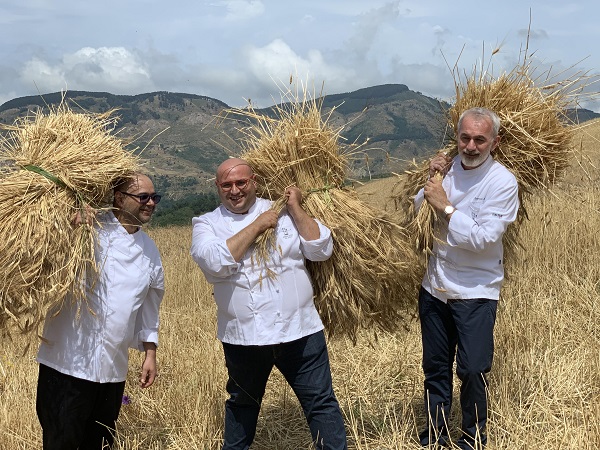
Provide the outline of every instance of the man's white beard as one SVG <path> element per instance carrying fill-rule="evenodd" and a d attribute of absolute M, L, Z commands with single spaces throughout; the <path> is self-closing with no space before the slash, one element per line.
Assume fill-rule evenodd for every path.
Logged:
<path fill-rule="evenodd" d="M 490 154 L 488 153 L 485 157 L 484 155 L 480 153 L 477 158 L 474 159 L 473 157 L 468 158 L 465 154 L 461 154 L 461 162 L 464 168 L 469 169 L 475 168 L 479 166 L 484 163 L 487 158 Z"/>

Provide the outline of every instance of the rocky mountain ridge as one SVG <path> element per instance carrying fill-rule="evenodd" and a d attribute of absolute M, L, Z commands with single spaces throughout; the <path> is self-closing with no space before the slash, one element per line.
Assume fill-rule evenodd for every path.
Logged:
<path fill-rule="evenodd" d="M 240 152 L 240 123 L 235 120 L 221 120 L 222 113 L 230 108 L 226 103 L 209 97 L 186 93 L 157 92 L 135 95 L 118 95 L 102 92 L 69 91 L 13 99 L 0 106 L 0 124 L 11 124 L 19 117 L 29 114 L 37 108 L 47 108 L 66 100 L 72 109 L 100 112 L 116 109 L 120 119 L 116 130 L 123 138 L 134 139 L 131 148 L 140 153 L 148 172 L 152 175 L 159 190 L 164 193 L 167 201 L 181 200 L 197 194 L 211 192 L 213 175 L 217 165 L 225 158 Z M 443 146 L 447 138 L 445 112 L 449 104 L 411 90 L 403 84 L 388 84 L 370 87 L 347 93 L 327 95 L 322 98 L 322 111 L 331 126 L 341 131 L 344 142 L 364 144 L 349 176 L 358 179 L 366 179 L 404 170 L 412 159 L 421 160 Z M 600 116 L 592 111 L 577 110 L 579 122 Z M 265 114 L 272 114 L 272 108 L 255 110 Z"/>

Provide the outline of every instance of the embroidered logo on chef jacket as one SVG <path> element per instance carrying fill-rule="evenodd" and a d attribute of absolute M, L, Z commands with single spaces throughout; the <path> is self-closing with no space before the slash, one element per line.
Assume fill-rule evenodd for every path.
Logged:
<path fill-rule="evenodd" d="M 284 239 L 288 239 L 293 238 L 292 232 L 291 228 L 283 227 L 282 227 L 280 231 L 280 237 Z"/>
<path fill-rule="evenodd" d="M 471 202 L 469 206 L 472 219 L 476 219 L 478 216 L 481 208 L 486 198 L 482 197 L 475 197 Z"/>

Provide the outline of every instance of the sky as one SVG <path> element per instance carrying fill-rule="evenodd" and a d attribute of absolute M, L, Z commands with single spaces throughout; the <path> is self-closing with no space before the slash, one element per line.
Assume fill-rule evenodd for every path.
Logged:
<path fill-rule="evenodd" d="M 295 88 L 323 94 L 336 94 L 388 83 L 399 83 L 429 96 L 452 102 L 454 91 L 453 66 L 458 74 L 471 74 L 475 70 L 497 76 L 516 67 L 526 54 L 535 73 L 547 77 L 585 79 L 586 88 L 576 97 L 582 106 L 600 112 L 599 88 L 593 81 L 600 72 L 600 2 L 596 0 L 504 0 L 500 2 L 431 0 L 169 0 L 111 0 L 93 1 L 71 0 L 0 0 L 0 104 L 17 97 L 69 90 L 99 91 L 129 95 L 159 91 L 167 91 L 210 96 L 238 108 L 250 101 L 257 107 L 268 107 L 279 101 L 292 76 Z"/>

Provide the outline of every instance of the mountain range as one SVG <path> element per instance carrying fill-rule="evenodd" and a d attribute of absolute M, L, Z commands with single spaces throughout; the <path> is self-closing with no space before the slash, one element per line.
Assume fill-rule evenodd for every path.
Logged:
<path fill-rule="evenodd" d="M 158 190 L 170 201 L 180 201 L 197 194 L 211 192 L 213 175 L 218 164 L 224 159 L 241 151 L 242 134 L 239 130 L 240 122 L 235 120 L 220 120 L 222 113 L 231 109 L 225 102 L 209 97 L 183 93 L 157 92 L 135 95 L 118 95 L 102 92 L 68 91 L 16 98 L 0 105 L 0 124 L 12 124 L 18 118 L 28 114 L 35 109 L 58 105 L 65 98 L 72 109 L 99 112 L 116 109 L 119 120 L 116 131 L 124 138 L 135 139 L 131 147 L 141 155 L 148 173 L 152 175 Z M 353 162 L 349 176 L 358 179 L 366 179 L 404 170 L 412 159 L 421 160 L 443 146 L 447 137 L 445 112 L 450 104 L 411 90 L 404 84 L 386 84 L 323 97 L 321 110 L 329 125 L 341 131 L 343 142 L 362 144 L 360 158 Z M 578 109 L 574 118 L 579 122 L 599 117 L 594 111 Z M 273 114 L 272 108 L 254 110 L 262 114 Z"/>

